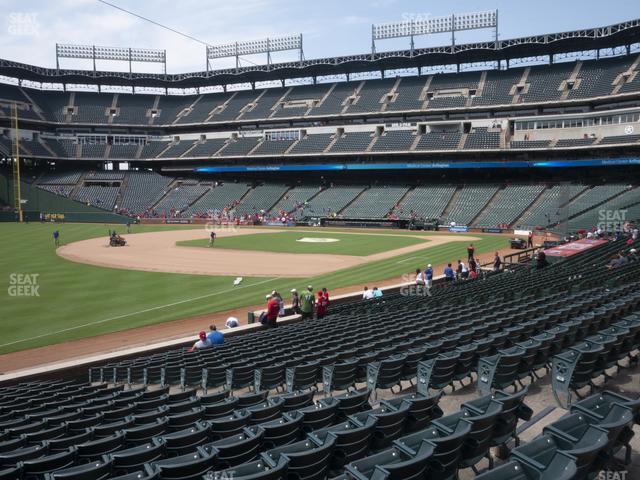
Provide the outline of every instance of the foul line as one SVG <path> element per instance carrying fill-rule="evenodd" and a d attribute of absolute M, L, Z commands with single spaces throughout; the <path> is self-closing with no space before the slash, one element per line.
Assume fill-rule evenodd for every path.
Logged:
<path fill-rule="evenodd" d="M 419 256 L 414 256 L 396 262 L 396 264 L 399 264 L 407 262 L 412 260 L 417 259 L 424 258 Z"/>
<path fill-rule="evenodd" d="M 138 311 L 108 318 L 59 330 L 55 332 L 47 333 L 7 343 L 0 344 L 0 348 L 32 340 L 46 337 L 66 332 L 112 321 L 144 313 L 198 300 L 227 293 L 241 289 L 252 287 L 278 279 L 278 277 L 273 277 L 259 282 L 234 288 L 208 294 L 159 306 L 153 307 Z"/>

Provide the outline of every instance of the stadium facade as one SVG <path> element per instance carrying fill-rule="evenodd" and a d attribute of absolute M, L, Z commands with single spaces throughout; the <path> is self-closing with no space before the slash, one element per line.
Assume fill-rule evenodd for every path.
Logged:
<path fill-rule="evenodd" d="M 601 210 L 623 210 L 631 217 L 639 217 L 640 193 L 632 181 L 637 177 L 640 118 L 640 19 L 610 26 L 489 42 L 309 60 L 179 74 L 157 74 L 49 69 L 0 59 L 0 72 L 8 82 L 0 85 L 0 156 L 11 158 L 16 138 L 11 128 L 11 108 L 15 106 L 20 127 L 19 152 L 25 162 L 27 189 L 36 188 L 32 211 L 50 211 L 44 191 L 99 210 L 137 216 L 192 218 L 225 208 L 242 217 L 265 212 L 297 218 L 330 217 L 379 220 L 400 219 L 439 219 L 441 223 L 488 228 L 543 227 L 563 223 L 572 229 L 593 227 Z M 0 189 L 3 203 L 13 205 L 11 180 L 6 176 Z M 90 86 L 96 91 L 76 91 L 78 85 Z M 260 84 L 275 81 L 281 86 L 262 88 Z M 40 88 L 51 84 L 63 87 L 55 91 Z M 162 93 L 148 94 L 150 88 L 162 89 Z"/>

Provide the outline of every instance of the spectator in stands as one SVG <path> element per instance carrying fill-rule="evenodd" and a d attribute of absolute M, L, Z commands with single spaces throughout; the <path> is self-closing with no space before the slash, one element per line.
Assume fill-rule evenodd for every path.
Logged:
<path fill-rule="evenodd" d="M 469 279 L 471 280 L 475 280 L 477 278 L 477 274 L 476 270 L 470 270 L 469 273 Z"/>
<path fill-rule="evenodd" d="M 294 314 L 299 314 L 300 312 L 300 299 L 296 289 L 294 288 L 290 290 L 291 294 L 291 302 L 292 310 Z"/>
<path fill-rule="evenodd" d="M 266 324 L 268 328 L 275 328 L 277 325 L 277 319 L 279 315 L 280 307 L 280 303 L 276 297 L 272 294 L 273 295 L 267 295 L 268 300 L 267 304 L 266 319 Z"/>
<path fill-rule="evenodd" d="M 315 298 L 312 292 L 314 288 L 310 285 L 308 285 L 307 290 L 300 295 L 300 308 L 301 314 L 303 319 L 313 318 L 315 303 Z"/>
<path fill-rule="evenodd" d="M 323 295 L 327 302 L 327 306 L 328 306 L 330 302 L 330 298 L 329 293 L 326 287 L 323 287 L 322 290 Z"/>
<path fill-rule="evenodd" d="M 235 328 L 239 326 L 239 322 L 237 318 L 233 317 L 229 317 L 226 321 L 225 323 L 225 327 L 231 329 L 231 328 Z"/>
<path fill-rule="evenodd" d="M 460 278 L 465 281 L 468 277 L 468 273 L 469 274 L 468 268 L 465 264 L 465 263 L 459 260 L 459 263 L 458 268 L 460 272 Z"/>
<path fill-rule="evenodd" d="M 378 287 L 374 287 L 373 290 L 373 298 L 375 299 L 383 297 L 383 293 Z"/>
<path fill-rule="evenodd" d="M 451 263 L 448 263 L 444 270 L 445 280 L 447 282 L 453 282 L 455 278 L 455 274 Z"/>
<path fill-rule="evenodd" d="M 276 298 L 278 302 L 279 306 L 279 312 L 278 316 L 282 317 L 283 316 L 285 315 L 285 305 L 284 301 L 282 297 L 276 290 L 272 291 L 272 296 Z"/>
<path fill-rule="evenodd" d="M 625 265 L 629 263 L 629 259 L 625 253 L 624 251 L 620 251 L 619 254 L 619 266 L 621 266 Z"/>
<path fill-rule="evenodd" d="M 426 284 L 428 291 L 431 289 L 433 280 L 433 269 L 431 264 L 428 264 L 426 269 L 425 272 L 425 276 Z M 430 295 L 430 292 L 427 294 Z"/>
<path fill-rule="evenodd" d="M 502 261 L 500 257 L 498 252 L 495 252 L 493 264 L 493 270 L 494 272 L 498 272 L 501 269 Z"/>
<path fill-rule="evenodd" d="M 195 342 L 190 351 L 200 350 L 209 348 L 213 347 L 211 342 L 207 337 L 206 333 L 204 331 L 200 331 L 202 332 L 199 332 L 199 340 Z"/>
<path fill-rule="evenodd" d="M 607 268 L 612 269 L 612 268 L 616 268 L 620 266 L 620 259 L 619 255 L 614 255 L 611 259 L 607 265 Z"/>
<path fill-rule="evenodd" d="M 638 259 L 637 249 L 633 248 L 629 250 L 629 252 L 628 257 L 630 261 L 637 261 Z"/>
<path fill-rule="evenodd" d="M 415 285 L 420 288 L 426 286 L 426 282 L 425 273 L 420 270 L 421 269 L 416 269 L 416 272 Z"/>
<path fill-rule="evenodd" d="M 469 261 L 474 257 L 475 249 L 475 248 L 473 244 L 471 242 L 467 248 L 468 261 Z"/>
<path fill-rule="evenodd" d="M 209 328 L 210 328 L 210 332 L 207 336 L 207 338 L 211 343 L 213 345 L 220 345 L 224 344 L 224 335 L 220 332 L 218 331 L 216 326 L 212 324 Z"/>
<path fill-rule="evenodd" d="M 472 272 L 476 272 L 478 268 L 478 263 L 477 263 L 475 258 L 471 258 L 469 261 L 469 266 L 468 268 L 470 273 Z"/>
<path fill-rule="evenodd" d="M 318 319 L 322 318 L 326 315 L 328 306 L 328 301 L 325 297 L 322 291 L 317 291 L 316 310 L 316 315 Z"/>
<path fill-rule="evenodd" d="M 548 262 L 546 259 L 546 255 L 543 250 L 537 253 L 536 262 L 536 268 L 538 269 L 542 269 L 548 266 Z"/>
<path fill-rule="evenodd" d="M 365 286 L 363 291 L 363 295 L 362 298 L 366 300 L 373 299 L 373 292 L 368 289 L 368 286 Z"/>

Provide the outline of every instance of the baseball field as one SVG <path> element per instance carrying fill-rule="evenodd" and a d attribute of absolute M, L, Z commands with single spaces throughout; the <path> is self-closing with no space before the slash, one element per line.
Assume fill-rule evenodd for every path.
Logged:
<path fill-rule="evenodd" d="M 428 263 L 438 266 L 465 256 L 465 248 L 472 240 L 482 261 L 488 261 L 496 249 L 504 252 L 508 245 L 506 236 L 487 234 L 463 234 L 318 228 L 273 229 L 253 227 L 218 231 L 214 247 L 208 247 L 209 231 L 201 226 L 133 225 L 131 235 L 118 228 L 129 244 L 124 247 L 107 247 L 107 235 L 112 226 L 100 224 L 5 224 L 0 225 L 3 252 L 0 258 L 0 272 L 5 286 L 0 308 L 0 354 L 96 336 L 150 325 L 161 331 L 168 322 L 262 304 L 266 294 L 275 289 L 287 295 L 291 288 L 303 288 L 309 284 L 332 291 L 362 288 L 396 281 Z M 57 229 L 60 233 L 61 246 L 55 249 L 52 234 Z"/>

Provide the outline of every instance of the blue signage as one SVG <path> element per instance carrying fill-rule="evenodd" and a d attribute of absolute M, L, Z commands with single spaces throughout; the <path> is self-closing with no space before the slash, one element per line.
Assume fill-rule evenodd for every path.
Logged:
<path fill-rule="evenodd" d="M 373 163 L 317 164 L 304 164 L 241 166 L 211 166 L 195 168 L 194 171 L 201 173 L 228 173 L 251 172 L 293 172 L 316 171 L 361 171 L 384 170 L 412 170 L 435 169 L 485 169 L 508 168 L 555 168 L 578 167 L 594 167 L 632 165 L 640 165 L 640 158 L 620 158 L 614 159 L 564 160 L 532 161 L 517 160 L 501 162 L 497 161 L 483 161 L 473 162 L 463 161 L 420 163 Z"/>

